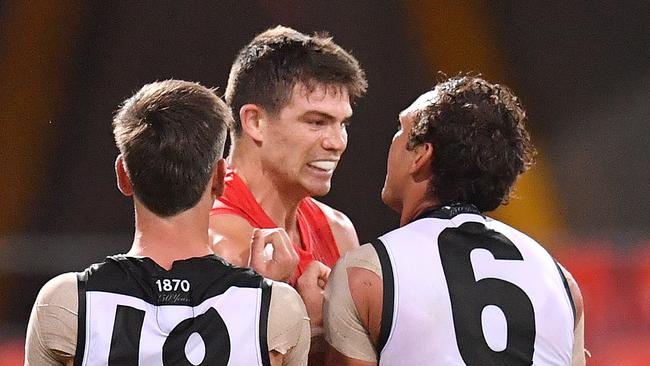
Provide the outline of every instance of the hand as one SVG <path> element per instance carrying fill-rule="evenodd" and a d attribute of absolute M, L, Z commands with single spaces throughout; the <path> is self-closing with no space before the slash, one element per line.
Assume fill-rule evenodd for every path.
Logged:
<path fill-rule="evenodd" d="M 299 258 L 285 230 L 281 228 L 274 228 L 270 229 L 254 229 L 251 241 L 251 253 L 249 262 L 249 266 L 263 276 L 273 280 L 287 282 L 295 272 L 299 262 Z"/>
<path fill-rule="evenodd" d="M 307 312 L 310 318 L 310 324 L 313 330 L 323 326 L 322 310 L 324 293 L 325 287 L 327 283 L 331 269 L 319 261 L 311 261 L 298 280 L 296 288 L 306 306 Z"/>

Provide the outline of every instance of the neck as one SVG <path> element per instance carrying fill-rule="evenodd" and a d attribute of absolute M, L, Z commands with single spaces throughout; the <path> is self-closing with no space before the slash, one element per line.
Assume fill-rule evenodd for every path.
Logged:
<path fill-rule="evenodd" d="M 166 269 L 170 269 L 174 261 L 208 255 L 214 253 L 209 245 L 208 230 L 209 206 L 206 202 L 201 202 L 196 206 L 170 218 L 161 218 L 150 211 L 136 200 L 135 205 L 135 232 L 133 244 L 127 255 L 149 257 L 162 267 Z"/>
<path fill-rule="evenodd" d="M 237 149 L 236 147 L 231 151 L 230 162 L 230 166 L 244 182 L 264 211 L 271 218 L 275 224 L 285 229 L 289 234 L 292 239 L 299 241 L 299 237 L 297 223 L 297 210 L 300 203 L 307 195 L 302 194 L 290 189 L 277 180 L 272 172 L 265 168 L 260 157 L 243 153 L 244 149 Z"/>
<path fill-rule="evenodd" d="M 417 217 L 423 213 L 428 210 L 439 206 L 438 200 L 434 197 L 428 197 L 426 191 L 422 191 L 412 197 L 407 196 L 403 202 L 400 218 L 400 227 L 406 225 L 412 221 Z"/>

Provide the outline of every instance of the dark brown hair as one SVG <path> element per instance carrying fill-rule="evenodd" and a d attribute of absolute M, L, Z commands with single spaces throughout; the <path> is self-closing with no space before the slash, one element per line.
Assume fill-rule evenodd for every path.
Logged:
<path fill-rule="evenodd" d="M 256 104 L 276 115 L 290 100 L 293 87 L 299 82 L 311 89 L 318 83 L 346 87 L 352 101 L 365 93 L 367 86 L 365 74 L 354 57 L 339 46 L 329 36 L 317 34 L 309 36 L 287 27 L 278 26 L 257 35 L 250 43 L 240 50 L 232 66 L 225 95 L 226 102 L 230 105 L 235 122 L 231 132 L 235 138 L 241 135 L 241 122 L 239 118 L 239 109 L 246 104 Z"/>
<path fill-rule="evenodd" d="M 197 83 L 175 80 L 166 80 L 145 85 L 134 95 L 125 101 L 114 117 L 113 130 L 116 144 L 123 157 L 126 169 L 134 190 L 135 195 L 149 210 L 162 217 L 173 216 L 196 205 L 205 191 L 216 161 L 222 157 L 227 127 L 233 121 L 230 111 L 224 102 L 215 95 L 214 91 Z"/>
<path fill-rule="evenodd" d="M 457 203 L 467 203 L 475 205 L 481 212 L 495 210 L 501 203 L 507 203 L 512 187 L 518 176 L 532 166 L 535 151 L 525 127 L 527 120 L 526 113 L 518 99 L 507 86 L 490 83 L 478 77 L 470 76 L 458 76 L 446 80 L 436 85 L 437 95 L 427 107 L 420 111 L 410 135 L 407 148 L 412 149 L 417 145 L 428 142 L 432 144 L 434 152 L 430 190 L 442 206 Z"/>

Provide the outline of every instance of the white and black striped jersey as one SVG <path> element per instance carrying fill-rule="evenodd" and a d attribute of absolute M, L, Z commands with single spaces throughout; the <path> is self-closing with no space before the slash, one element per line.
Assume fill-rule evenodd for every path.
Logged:
<path fill-rule="evenodd" d="M 176 261 L 170 270 L 165 270 L 148 257 L 110 256 L 103 262 L 92 266 L 78 274 L 79 306 L 77 347 L 75 365 L 145 365 L 149 366 L 192 365 L 270 365 L 266 336 L 271 287 L 269 282 L 251 270 L 232 266 L 213 255 Z"/>
<path fill-rule="evenodd" d="M 384 285 L 384 295 L 381 328 L 377 350 L 380 365 L 500 365 L 571 365 L 575 311 L 565 278 L 555 261 L 546 250 L 531 238 L 501 222 L 484 217 L 475 207 L 455 205 L 428 212 L 409 224 L 383 235 L 373 244 L 381 262 Z"/>

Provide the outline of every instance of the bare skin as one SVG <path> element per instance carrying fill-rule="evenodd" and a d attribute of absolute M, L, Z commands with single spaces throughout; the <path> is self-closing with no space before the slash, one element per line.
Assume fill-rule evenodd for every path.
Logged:
<path fill-rule="evenodd" d="M 377 345 L 381 324 L 381 318 L 383 303 L 383 280 L 373 272 L 360 268 L 353 267 L 348 269 L 348 282 L 351 294 L 361 322 L 368 331 L 372 344 Z M 581 293 L 577 283 L 566 269 L 562 268 L 568 282 L 571 295 L 576 307 L 576 315 L 574 327 L 574 342 L 572 362 L 572 366 L 578 366 L 585 365 L 584 332 L 584 306 Z M 326 361 L 327 365 L 370 366 L 378 364 L 375 362 L 368 362 L 347 357 L 328 345 Z"/>
<path fill-rule="evenodd" d="M 202 197 L 197 205 L 171 218 L 161 218 L 150 211 L 134 196 L 135 215 L 136 219 L 134 240 L 132 246 L 127 255 L 134 256 L 145 256 L 154 260 L 157 264 L 166 269 L 171 269 L 173 261 L 213 254 L 208 235 L 208 213 L 216 196 L 221 195 L 223 190 L 223 178 L 225 174 L 225 160 L 220 160 L 216 165 L 211 178 Z M 270 242 L 274 243 L 276 256 L 282 257 L 290 254 L 289 247 L 290 243 L 286 234 L 280 230 L 270 229 L 265 231 L 257 230 L 249 241 L 249 245 L 255 253 L 261 252 L 265 243 Z M 126 196 L 133 196 L 133 187 L 128 177 L 121 155 L 116 160 L 115 167 L 118 188 Z M 74 362 L 74 355 L 62 351 L 52 350 L 54 356 L 61 365 L 72 366 Z M 272 366 L 279 366 L 283 364 L 284 357 L 282 353 L 272 350 L 269 354 Z M 274 265 L 267 263 L 274 261 L 272 258 L 256 264 L 261 268 Z M 76 277 L 72 274 L 71 280 L 76 282 Z M 178 246 L 179 241 L 184 243 L 183 247 Z"/>
<path fill-rule="evenodd" d="M 324 365 L 325 355 L 323 348 L 318 343 L 322 344 L 326 343 L 322 337 L 323 323 L 322 313 L 324 292 L 329 276 L 331 269 L 322 263 L 317 261 L 312 261 L 308 266 L 303 274 L 298 280 L 296 287 L 304 302 L 310 317 L 310 326 L 312 330 L 312 345 L 309 357 L 309 365 Z"/>
<path fill-rule="evenodd" d="M 435 199 L 428 198 L 427 187 L 431 162 L 435 155 L 433 147 L 427 143 L 410 150 L 406 149 L 407 140 L 419 108 L 434 96 L 427 93 L 420 98 L 411 106 L 400 114 L 400 129 L 394 136 L 389 152 L 387 179 L 381 197 L 387 205 L 401 214 L 400 226 L 406 225 L 428 208 L 437 206 Z M 383 302 L 383 279 L 373 272 L 359 267 L 347 268 L 348 285 L 359 319 L 369 335 L 371 343 L 376 347 L 380 331 Z M 574 338 L 572 366 L 580 366 L 585 364 L 584 335 L 584 307 L 579 287 L 569 272 L 562 268 L 569 284 L 570 293 L 576 307 L 576 315 L 574 327 Z M 362 361 L 344 355 L 328 344 L 326 361 L 326 365 L 371 366 L 378 364 L 375 362 Z"/>
<path fill-rule="evenodd" d="M 239 115 L 242 125 L 242 135 L 235 140 L 231 152 L 231 166 L 247 186 L 264 211 L 278 226 L 286 231 L 292 243 L 304 248 L 297 223 L 297 211 L 299 203 L 306 197 L 324 195 L 329 191 L 333 172 L 347 146 L 346 124 L 352 113 L 347 90 L 337 86 L 318 85 L 312 91 L 299 83 L 294 88 L 290 101 L 275 116 L 257 105 L 249 104 L 242 106 Z M 210 217 L 210 238 L 216 253 L 235 265 L 248 266 L 256 260 L 251 257 L 250 240 L 254 228 L 244 219 L 239 216 L 224 214 Z M 343 214 L 322 203 L 317 203 L 326 216 L 340 253 L 344 253 L 359 245 L 355 230 L 349 219 Z M 296 268 L 297 261 L 275 261 L 274 267 L 265 272 L 253 267 L 265 276 L 276 280 L 287 281 Z"/>

